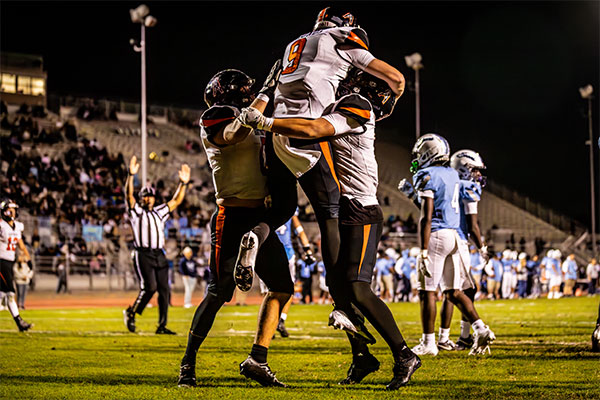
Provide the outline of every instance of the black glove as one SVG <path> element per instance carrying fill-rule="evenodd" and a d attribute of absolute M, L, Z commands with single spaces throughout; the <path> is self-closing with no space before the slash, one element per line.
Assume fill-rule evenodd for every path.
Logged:
<path fill-rule="evenodd" d="M 280 75 L 282 70 L 281 61 L 279 58 L 273 65 L 268 76 L 265 81 L 262 88 L 260 89 L 259 94 L 263 94 L 269 97 L 269 99 L 273 99 L 275 89 L 276 89 Z"/>

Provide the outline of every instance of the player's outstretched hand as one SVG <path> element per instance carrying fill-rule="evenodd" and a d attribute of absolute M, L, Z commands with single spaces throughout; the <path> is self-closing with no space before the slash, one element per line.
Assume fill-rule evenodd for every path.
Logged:
<path fill-rule="evenodd" d="M 413 200 L 416 195 L 413 185 L 406 179 L 402 179 L 399 183 L 398 186 L 398 190 L 400 191 L 410 199 Z"/>
<path fill-rule="evenodd" d="M 417 258 L 417 268 L 418 272 L 424 276 L 429 278 L 432 276 L 430 271 L 429 268 L 430 261 L 427 254 L 427 250 L 421 250 L 421 252 Z"/>
<path fill-rule="evenodd" d="M 179 173 L 179 177 L 180 181 L 184 184 L 186 184 L 189 182 L 190 178 L 191 175 L 190 168 L 187 164 L 183 164 L 180 169 L 178 175 Z"/>
<path fill-rule="evenodd" d="M 263 85 L 263 86 L 259 92 L 259 94 L 263 94 L 267 96 L 271 99 L 273 98 L 275 89 L 276 89 L 282 69 L 281 62 L 279 58 L 274 64 L 271 69 Z"/>
<path fill-rule="evenodd" d="M 138 170 L 139 170 L 140 166 L 135 155 L 131 158 L 129 166 L 129 172 L 132 176 L 133 175 L 137 174 Z"/>
<path fill-rule="evenodd" d="M 237 117 L 241 124 L 247 127 L 263 130 L 270 130 L 273 120 L 264 116 L 260 111 L 252 107 L 248 107 L 243 109 L 238 117 Z"/>

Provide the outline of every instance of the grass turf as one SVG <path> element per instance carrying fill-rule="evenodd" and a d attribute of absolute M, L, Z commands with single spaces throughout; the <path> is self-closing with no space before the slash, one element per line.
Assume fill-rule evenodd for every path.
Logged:
<path fill-rule="evenodd" d="M 590 353 L 590 337 L 595 325 L 599 298 L 575 298 L 478 302 L 479 312 L 498 337 L 489 356 L 468 357 L 466 352 L 441 353 L 436 357 L 424 356 L 422 366 L 408 386 L 396 392 L 386 392 L 383 387 L 391 378 L 392 359 L 384 341 L 378 336 L 372 351 L 382 363 L 380 370 L 353 387 L 339 387 L 335 383 L 345 376 L 351 358 L 344 333 L 325 326 L 331 305 L 294 305 L 290 311 L 287 324 L 291 337 L 284 339 L 277 336 L 270 347 L 269 362 L 279 379 L 293 387 L 289 389 L 263 388 L 239 375 L 238 364 L 244 360 L 252 344 L 258 306 L 226 306 L 220 313 L 198 356 L 197 376 L 199 385 L 197 389 L 178 388 L 176 384 L 179 362 L 184 352 L 193 309 L 171 308 L 169 327 L 178 332 L 177 336 L 154 336 L 157 308 L 148 309 L 138 320 L 138 334 L 126 333 L 122 320 L 122 309 L 24 310 L 23 317 L 36 325 L 29 333 L 18 333 L 7 311 L 0 314 L 0 398 L 13 399 L 99 398 L 106 399 L 182 399 L 186 398 L 225 399 L 312 399 L 459 398 L 516 398 L 554 399 L 563 398 L 600 399 L 600 354 Z M 415 345 L 420 337 L 419 308 L 417 304 L 398 303 L 389 305 L 410 346 Z M 455 339 L 459 332 L 459 313 L 455 311 L 451 337 Z"/>

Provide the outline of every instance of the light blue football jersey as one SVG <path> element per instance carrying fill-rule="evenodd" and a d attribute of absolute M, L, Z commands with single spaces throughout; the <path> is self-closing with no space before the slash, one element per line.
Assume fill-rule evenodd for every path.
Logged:
<path fill-rule="evenodd" d="M 291 233 L 292 229 L 291 222 L 290 218 L 285 224 L 279 227 L 276 231 L 277 235 L 279 239 L 282 243 L 286 252 L 287 257 L 288 261 L 292 259 L 295 255 L 293 246 Z"/>
<path fill-rule="evenodd" d="M 443 229 L 454 229 L 458 231 L 460 227 L 460 180 L 458 174 L 453 168 L 444 166 L 433 166 L 422 169 L 413 176 L 413 184 L 420 196 L 424 192 L 430 191 L 433 192 L 434 206 L 431 232 Z"/>
<path fill-rule="evenodd" d="M 467 223 L 465 203 L 479 202 L 481 198 L 481 187 L 479 183 L 467 180 L 460 180 L 460 225 L 459 234 L 462 240 L 468 240 L 469 232 Z"/>

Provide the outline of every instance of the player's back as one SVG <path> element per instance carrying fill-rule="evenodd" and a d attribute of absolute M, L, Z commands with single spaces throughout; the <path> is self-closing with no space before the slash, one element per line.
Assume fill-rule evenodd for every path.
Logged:
<path fill-rule="evenodd" d="M 336 27 L 314 31 L 303 35 L 287 45 L 282 62 L 283 68 L 275 95 L 273 116 L 278 118 L 295 117 L 317 118 L 321 116 L 325 107 L 335 102 L 335 94 L 339 84 L 346 76 L 348 71 L 353 63 L 362 68 L 374 58 L 368 52 L 368 39 L 363 29 L 352 27 Z M 339 48 L 343 45 L 364 49 L 365 53 L 357 60 Z"/>
<path fill-rule="evenodd" d="M 423 169 L 417 172 L 414 177 L 414 185 L 420 193 L 423 193 L 423 197 L 433 197 L 434 203 L 434 207 L 432 219 L 432 232 L 442 229 L 454 229 L 458 231 L 460 227 L 460 179 L 456 170 L 447 166 L 432 166 Z"/>
<path fill-rule="evenodd" d="M 478 203 L 481 198 L 481 186 L 479 183 L 468 180 L 460 180 L 460 225 L 459 234 L 463 240 L 468 240 L 469 232 L 466 215 L 469 214 L 477 214 L 477 205 L 473 206 L 472 203 Z M 468 207 L 473 209 L 468 210 Z"/>

